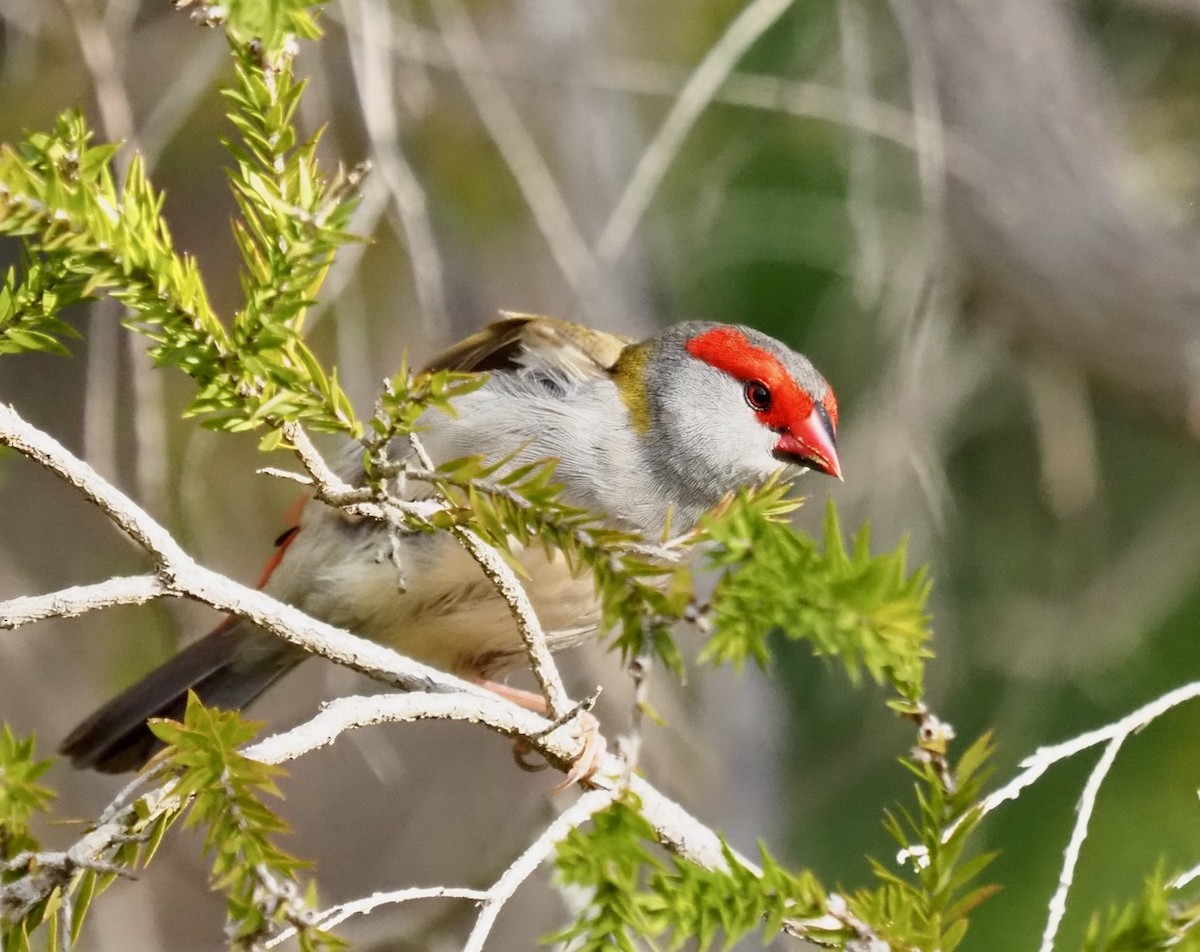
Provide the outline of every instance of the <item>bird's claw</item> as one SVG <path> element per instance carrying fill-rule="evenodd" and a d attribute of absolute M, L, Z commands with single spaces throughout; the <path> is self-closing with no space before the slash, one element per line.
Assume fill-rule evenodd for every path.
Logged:
<path fill-rule="evenodd" d="M 556 796 L 578 783 L 588 781 L 595 775 L 603 761 L 606 751 L 606 741 L 600 730 L 599 721 L 587 711 L 580 711 L 575 721 L 577 736 L 582 738 L 582 748 L 567 772 L 563 780 L 551 790 L 551 795 Z"/>
<path fill-rule="evenodd" d="M 576 784 L 591 779 L 600 767 L 606 753 L 607 743 L 601 732 L 598 720 L 586 710 L 578 710 L 572 718 L 577 738 L 582 739 L 582 749 L 569 768 L 563 780 L 552 789 L 551 795 L 558 795 Z M 527 758 L 533 749 L 528 740 L 518 739 L 513 746 L 513 758 L 522 770 L 534 772 L 546 769 L 547 763 L 531 763 Z"/>
<path fill-rule="evenodd" d="M 527 758 L 533 751 L 532 745 L 525 738 L 518 738 L 514 743 L 512 751 L 514 761 L 521 770 L 529 772 L 538 772 L 547 768 L 549 764 L 545 762 L 531 763 Z"/>

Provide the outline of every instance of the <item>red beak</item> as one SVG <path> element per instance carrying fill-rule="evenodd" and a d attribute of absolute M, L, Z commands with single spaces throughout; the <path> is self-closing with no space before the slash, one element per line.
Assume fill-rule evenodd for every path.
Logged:
<path fill-rule="evenodd" d="M 776 454 L 800 465 L 806 466 L 836 478 L 843 479 L 836 450 L 834 433 L 827 414 L 817 404 L 803 423 L 781 434 L 775 448 Z"/>

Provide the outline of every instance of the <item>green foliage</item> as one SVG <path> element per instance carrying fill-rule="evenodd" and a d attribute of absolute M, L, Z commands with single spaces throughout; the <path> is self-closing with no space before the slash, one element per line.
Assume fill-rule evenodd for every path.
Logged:
<path fill-rule="evenodd" d="M 703 535 L 714 544 L 708 558 L 711 566 L 725 570 L 713 594 L 708 613 L 714 630 L 701 658 L 712 663 L 730 662 L 739 667 L 749 658 L 764 666 L 770 659 L 766 638 L 776 630 L 791 639 L 808 641 L 817 655 L 839 659 L 853 680 L 864 667 L 875 681 L 890 683 L 910 708 L 921 698 L 924 663 L 928 657 L 929 621 L 925 609 L 929 586 L 924 569 L 907 574 L 904 548 L 877 557 L 869 553 L 869 527 L 864 526 L 848 552 L 832 501 L 826 511 L 824 552 L 815 541 L 780 519 L 778 489 L 773 497 L 741 493 L 721 514 L 704 522 Z"/>
<path fill-rule="evenodd" d="M 235 749 L 253 738 L 259 726 L 243 720 L 237 712 L 207 708 L 190 692 L 183 723 L 161 720 L 150 722 L 155 734 L 170 745 L 161 757 L 180 773 L 173 794 L 189 800 L 186 825 L 205 827 L 205 850 L 213 854 L 212 880 L 214 887 L 226 892 L 233 937 L 238 947 L 250 947 L 285 923 L 298 927 L 303 937 L 302 948 L 331 949 L 342 948 L 340 939 L 309 926 L 305 916 L 309 905 L 299 897 L 294 876 L 304 864 L 276 846 L 272 838 L 287 829 L 286 824 L 264 804 L 263 797 L 281 795 L 273 780 L 282 770 L 245 757 Z"/>
<path fill-rule="evenodd" d="M 45 351 L 65 355 L 67 351 L 60 338 L 76 335 L 74 330 L 56 316 L 66 307 L 83 300 L 87 277 L 60 270 L 61 259 L 50 258 L 40 261 L 26 257 L 20 271 L 11 267 L 0 285 L 0 354 L 27 351 Z"/>
<path fill-rule="evenodd" d="M 1198 952 L 1200 948 L 1200 899 L 1194 895 L 1171 897 L 1174 891 L 1161 868 L 1146 880 L 1141 900 L 1109 911 L 1106 915 L 1095 914 L 1090 921 L 1083 946 L 1083 952 L 1157 952 L 1170 949 L 1174 952 Z"/>
<path fill-rule="evenodd" d="M 226 31 L 237 46 L 260 45 L 266 58 L 271 61 L 288 48 L 293 38 L 315 39 L 320 33 L 311 10 L 324 0 L 230 0 L 221 5 L 224 10 Z"/>
<path fill-rule="evenodd" d="M 229 393 L 219 380 L 200 394 L 192 410 L 227 419 L 227 429 L 249 429 L 264 421 L 300 419 L 321 430 L 357 432 L 353 410 L 335 378 L 328 378 L 302 339 L 303 319 L 339 247 L 352 237 L 345 231 L 355 205 L 354 192 L 360 175 L 340 173 L 330 181 L 323 179 L 316 160 L 317 135 L 299 144 L 292 120 L 305 84 L 294 79 L 290 60 L 265 70 L 248 49 L 237 49 L 237 83 L 223 91 L 241 141 L 226 144 L 236 163 L 228 174 L 243 218 L 233 226 L 243 262 L 242 283 L 245 303 L 234 319 L 232 337 L 244 381 L 254 381 L 259 404 L 250 415 L 228 400 Z"/>
<path fill-rule="evenodd" d="M 557 868 L 562 883 L 592 890 L 591 906 L 574 925 L 546 941 L 574 943 L 570 947 L 578 952 L 615 949 L 636 952 L 635 936 L 651 940 L 666 937 L 666 948 L 672 950 L 688 945 L 702 952 L 722 940 L 721 948 L 727 948 L 757 929 L 768 939 L 778 932 L 784 919 L 808 919 L 824 913 L 825 891 L 810 873 L 791 874 L 782 868 L 763 850 L 761 875 L 743 866 L 726 847 L 725 856 L 728 872 L 715 872 L 675 857 L 665 862 L 652 848 L 655 832 L 639 811 L 635 799 L 594 815 L 590 830 L 576 829 L 557 846 Z"/>
<path fill-rule="evenodd" d="M 34 133 L 18 148 L 0 147 L 0 233 L 24 240 L 26 262 L 20 274 L 12 271 L 0 291 L 0 353 L 35 349 L 60 350 L 65 327 L 55 317 L 61 306 L 107 293 L 131 309 L 128 325 L 151 339 L 150 353 L 158 364 L 177 367 L 194 378 L 200 389 L 189 411 L 210 427 L 237 431 L 299 419 L 316 429 L 358 433 L 353 412 L 335 377 L 327 377 L 301 337 L 303 318 L 338 247 L 350 239 L 345 230 L 354 206 L 355 173 L 324 179 L 315 160 L 316 137 L 298 145 L 292 120 L 302 86 L 293 79 L 289 60 L 266 69 L 249 49 L 238 49 L 238 85 L 227 92 L 231 120 L 242 139 L 229 147 L 236 163 L 229 175 L 243 216 L 234 229 L 244 264 L 245 303 L 228 331 L 213 311 L 194 259 L 175 251 L 162 211 L 162 198 L 145 177 L 140 159 L 134 156 L 122 186 L 117 186 L 111 167 L 114 145 L 89 146 L 90 135 L 81 114 L 64 112 L 51 134 Z M 280 442 L 274 433 L 265 439 L 269 446 Z"/>
<path fill-rule="evenodd" d="M 202 355 L 215 363 L 229 357 L 225 331 L 211 310 L 194 260 L 176 254 L 161 211 L 161 199 L 144 177 L 140 160 L 133 159 L 122 188 L 116 186 L 110 165 L 115 145 L 89 146 L 90 133 L 80 113 L 67 112 L 60 116 L 52 133 L 33 133 L 18 147 L 0 146 L 0 233 L 26 240 L 25 281 L 11 284 L 15 310 L 26 322 L 52 296 L 59 304 L 89 298 L 103 289 L 128 306 L 143 321 L 192 342 L 191 349 L 178 354 L 179 365 L 190 366 Z M 57 329 L 43 322 L 35 330 L 54 336 Z M 22 342 L 12 339 L 11 328 L 6 336 L 11 351 Z M 33 342 L 44 350 L 50 345 L 41 338 Z"/>
<path fill-rule="evenodd" d="M 30 833 L 29 824 L 35 813 L 45 812 L 54 796 L 54 792 L 36 782 L 53 761 L 35 759 L 35 739 L 31 736 L 22 740 L 17 738 L 7 725 L 0 725 L 0 862 L 10 859 L 22 852 L 37 849 L 37 843 Z"/>
<path fill-rule="evenodd" d="M 872 868 L 881 885 L 874 890 L 859 890 L 850 898 L 850 907 L 857 917 L 875 926 L 882 937 L 896 949 L 917 949 L 926 952 L 952 952 L 966 935 L 969 912 L 998 890 L 996 886 L 968 887 L 993 859 L 994 854 L 986 853 L 964 858 L 966 845 L 981 819 L 978 804 L 979 793 L 989 772 L 982 769 L 992 753 L 991 735 L 984 735 L 965 751 L 950 777 L 936 756 L 918 756 L 902 762 L 919 779 L 915 789 L 917 811 L 902 808 L 887 815 L 885 826 L 902 850 L 911 875 L 897 874 L 892 865 L 872 860 Z"/>

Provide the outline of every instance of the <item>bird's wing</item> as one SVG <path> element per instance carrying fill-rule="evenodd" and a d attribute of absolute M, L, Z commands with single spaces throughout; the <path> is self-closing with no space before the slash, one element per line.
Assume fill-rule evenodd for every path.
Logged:
<path fill-rule="evenodd" d="M 560 373 L 572 378 L 593 378 L 609 376 L 622 351 L 633 340 L 555 318 L 503 312 L 504 317 L 438 355 L 426 365 L 425 370 L 492 371 L 520 368 L 542 369 Z"/>

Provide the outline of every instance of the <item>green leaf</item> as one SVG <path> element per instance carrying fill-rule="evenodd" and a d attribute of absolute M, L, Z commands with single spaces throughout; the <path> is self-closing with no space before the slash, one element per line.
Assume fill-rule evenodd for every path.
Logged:
<path fill-rule="evenodd" d="M 227 0 L 225 25 L 230 37 L 236 45 L 246 45 L 254 42 L 261 45 L 263 58 L 272 62 L 286 51 L 291 38 L 315 39 L 321 34 L 311 11 L 320 4 L 311 0 Z"/>
<path fill-rule="evenodd" d="M 785 918 L 809 919 L 824 913 L 827 895 L 811 872 L 788 873 L 761 847 L 762 874 L 749 871 L 726 846 L 723 850 L 727 871 L 714 871 L 677 858 L 662 860 L 654 846 L 654 831 L 639 811 L 636 798 L 630 797 L 593 816 L 590 830 L 575 829 L 558 845 L 556 862 L 559 878 L 565 884 L 587 888 L 593 899 L 577 922 L 543 941 L 571 943 L 570 947 L 581 952 L 639 948 L 634 939 L 665 940 L 671 950 L 686 944 L 702 952 L 719 944 L 725 949 L 757 930 L 769 941 Z"/>
<path fill-rule="evenodd" d="M 7 725 L 0 725 L 0 860 L 9 859 L 24 851 L 38 849 L 37 843 L 30 833 L 30 822 L 37 813 L 46 812 L 55 795 L 53 791 L 37 782 L 51 764 L 51 760 L 37 760 L 35 756 L 35 738 L 31 736 L 23 739 L 16 737 Z"/>
<path fill-rule="evenodd" d="M 1082 948 L 1084 952 L 1156 952 L 1169 949 L 1173 952 L 1197 952 L 1200 948 L 1200 898 L 1192 888 L 1190 893 L 1172 888 L 1170 884 L 1175 877 L 1167 877 L 1161 864 L 1159 868 L 1146 879 L 1140 899 L 1121 906 L 1115 906 L 1104 914 L 1096 913 L 1091 918 Z"/>
<path fill-rule="evenodd" d="M 205 707 L 190 691 L 183 721 L 151 720 L 151 730 L 170 745 L 158 758 L 179 771 L 174 793 L 190 799 L 185 825 L 204 828 L 204 848 L 212 857 L 211 879 L 213 887 L 226 893 L 228 914 L 241 943 L 251 947 L 285 924 L 298 925 L 315 948 L 340 948 L 340 939 L 304 924 L 307 907 L 293 889 L 297 872 L 307 864 L 277 847 L 275 836 L 288 830 L 286 823 L 265 803 L 265 798 L 282 796 L 275 782 L 282 769 L 247 758 L 235 749 L 253 739 L 260 725 L 245 721 L 237 712 Z"/>
<path fill-rule="evenodd" d="M 903 763 L 917 779 L 915 811 L 902 806 L 885 814 L 885 830 L 904 848 L 907 861 L 896 866 L 871 859 L 871 868 L 879 884 L 873 889 L 859 889 L 848 898 L 855 916 L 873 925 L 893 949 L 951 950 L 961 942 L 968 928 L 968 914 L 999 889 L 993 885 L 971 886 L 993 859 L 993 853 L 979 853 L 963 859 L 967 846 L 982 817 L 977 800 L 987 771 L 982 768 L 992 751 L 989 734 L 974 743 L 950 772 L 955 781 L 947 783 L 943 770 L 922 750 Z"/>
<path fill-rule="evenodd" d="M 750 659 L 763 666 L 769 662 L 768 636 L 777 631 L 790 639 L 807 641 L 818 656 L 838 659 L 854 681 L 863 669 L 876 681 L 889 683 L 910 704 L 921 698 L 924 663 L 929 656 L 929 621 L 925 608 L 930 588 L 924 570 L 907 573 L 903 546 L 890 553 L 872 556 L 869 550 L 869 530 L 865 526 L 848 550 L 831 500 L 826 512 L 824 549 L 780 519 L 777 495 L 743 492 L 726 507 L 705 519 L 702 533 L 711 544 L 709 566 L 723 570 L 706 614 L 714 629 L 701 657 L 708 663 L 730 663 L 738 667 Z"/>

